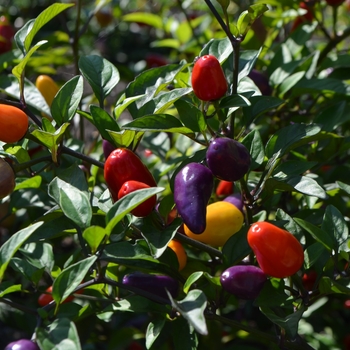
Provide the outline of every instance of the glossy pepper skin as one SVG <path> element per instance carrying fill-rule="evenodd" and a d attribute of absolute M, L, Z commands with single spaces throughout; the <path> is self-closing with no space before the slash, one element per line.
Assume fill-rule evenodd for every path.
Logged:
<path fill-rule="evenodd" d="M 118 201 L 118 193 L 122 185 L 127 181 L 133 180 L 142 182 L 151 187 L 158 187 L 152 175 L 146 166 L 142 162 L 140 158 L 133 152 L 126 148 L 118 148 L 111 152 L 106 161 L 104 168 L 104 177 L 114 201 Z"/>
<path fill-rule="evenodd" d="M 302 266 L 304 259 L 304 254 L 303 249 L 299 241 L 291 233 L 272 224 L 267 222 L 257 222 L 249 228 L 247 236 L 248 243 L 254 252 L 260 267 L 264 273 L 273 277 L 280 278 L 288 277 L 296 273 Z"/>
<path fill-rule="evenodd" d="M 40 350 L 38 345 L 32 341 L 28 339 L 21 339 L 10 343 L 6 346 L 4 350 Z"/>
<path fill-rule="evenodd" d="M 174 184 L 174 201 L 179 214 L 182 218 L 184 223 L 193 233 L 198 234 L 202 233 L 206 227 L 206 209 L 213 190 L 213 176 L 210 170 L 202 164 L 194 163 L 189 163 L 176 174 Z"/>
<path fill-rule="evenodd" d="M 4 160 L 0 157 L 0 199 L 4 198 L 12 193 L 15 187 L 15 174 L 13 170 L 9 164 Z"/>
<path fill-rule="evenodd" d="M 165 289 L 167 289 L 174 299 L 177 297 L 179 289 L 179 284 L 177 280 L 171 277 L 166 275 L 162 275 L 148 274 L 140 272 L 134 272 L 124 276 L 122 282 L 124 285 L 139 288 L 145 291 L 165 299 L 168 300 L 168 296 Z"/>
<path fill-rule="evenodd" d="M 14 143 L 18 141 L 24 137 L 28 128 L 28 118 L 26 114 L 20 109 L 16 107 L 10 105 L 0 104 L 0 141 L 7 143 Z"/>
<path fill-rule="evenodd" d="M 138 217 L 145 217 L 149 215 L 153 210 L 156 204 L 157 197 L 154 195 L 141 204 L 131 211 L 132 214 Z M 126 195 L 140 189 L 149 188 L 151 187 L 143 182 L 130 180 L 131 181 L 126 181 L 121 187 L 118 193 L 118 199 L 120 199 Z"/>
<path fill-rule="evenodd" d="M 258 267 L 251 265 L 236 265 L 231 267 L 230 267 L 223 272 L 220 277 L 220 281 L 222 286 L 227 292 L 236 296 L 239 298 L 248 300 L 257 298 L 261 291 L 264 285 L 267 280 L 266 274 Z"/>
<path fill-rule="evenodd" d="M 206 101 L 210 101 L 217 100 L 223 97 L 227 93 L 228 85 L 225 76 L 220 63 L 215 56 L 211 55 L 205 55 L 198 58 L 194 65 L 191 77 L 191 81 L 193 90 L 195 95 L 201 100 Z"/>
<path fill-rule="evenodd" d="M 244 145 L 237 141 L 227 137 L 218 137 L 211 141 L 206 153 L 206 158 L 207 164 L 213 175 L 222 180 L 229 181 L 236 181 L 240 179 L 248 172 L 251 162 L 251 158 L 248 150 Z"/>
<path fill-rule="evenodd" d="M 207 206 L 206 219 L 206 229 L 200 234 L 194 234 L 185 223 L 184 230 L 186 235 L 193 239 L 212 246 L 215 247 L 220 247 L 224 245 L 229 238 L 240 230 L 244 221 L 243 213 L 235 206 L 230 203 L 222 201 L 218 201 L 210 204 Z"/>
<path fill-rule="evenodd" d="M 242 197 L 240 193 L 236 193 L 229 196 L 228 196 L 224 199 L 223 200 L 224 202 L 228 202 L 234 205 L 242 212 L 243 212 L 243 209 L 244 205 L 242 199 Z"/>
<path fill-rule="evenodd" d="M 1 16 L 0 19 L 0 54 L 6 53 L 12 49 L 12 41 L 15 33 L 7 18 L 5 16 Z"/>
<path fill-rule="evenodd" d="M 59 86 L 57 84 L 50 76 L 46 75 L 39 75 L 36 80 L 35 84 L 37 88 L 43 96 L 46 102 L 50 107 L 55 96 L 59 90 Z"/>

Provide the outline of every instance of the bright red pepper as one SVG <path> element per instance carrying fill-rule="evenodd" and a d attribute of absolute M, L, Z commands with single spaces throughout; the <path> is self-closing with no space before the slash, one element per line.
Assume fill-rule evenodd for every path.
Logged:
<path fill-rule="evenodd" d="M 10 51 L 12 48 L 12 41 L 15 33 L 12 27 L 9 23 L 7 18 L 5 16 L 1 16 L 0 19 L 0 54 Z"/>
<path fill-rule="evenodd" d="M 196 96 L 200 99 L 204 101 L 208 101 L 217 100 L 224 96 L 227 92 L 228 86 L 225 76 L 220 63 L 215 56 L 211 55 L 204 55 L 197 60 L 194 65 L 191 78 L 192 86 L 194 92 Z"/>
<path fill-rule="evenodd" d="M 145 217 L 149 215 L 155 207 L 157 198 L 156 195 L 154 195 L 141 204 L 131 211 L 132 214 L 138 217 Z M 151 187 L 143 182 L 131 180 L 130 181 L 126 181 L 121 187 L 118 193 L 118 199 L 120 199 L 126 195 L 140 189 L 149 188 Z"/>
<path fill-rule="evenodd" d="M 247 237 L 248 243 L 254 252 L 261 269 L 268 275 L 278 278 L 284 278 L 292 275 L 300 269 L 304 260 L 304 254 L 303 249 L 299 241 L 291 233 L 272 224 L 267 222 L 257 222 L 250 227 Z"/>
<path fill-rule="evenodd" d="M 216 189 L 216 195 L 219 197 L 227 196 L 233 193 L 233 182 L 222 180 L 221 179 Z"/>
<path fill-rule="evenodd" d="M 46 289 L 46 293 L 43 293 L 39 296 L 38 300 L 38 304 L 43 307 L 47 305 L 52 301 L 53 301 L 52 292 L 52 286 L 51 286 Z M 75 298 L 74 297 L 72 294 L 65 299 L 63 303 L 66 303 L 71 301 Z M 83 293 L 83 289 L 77 291 L 76 294 L 81 294 Z"/>
<path fill-rule="evenodd" d="M 104 170 L 104 177 L 108 186 L 114 201 L 118 201 L 118 194 L 120 189 L 125 182 L 132 180 L 142 182 L 151 187 L 156 187 L 157 185 L 152 175 L 146 166 L 142 162 L 140 158 L 133 152 L 126 148 L 117 148 L 109 155 L 105 163 Z"/>

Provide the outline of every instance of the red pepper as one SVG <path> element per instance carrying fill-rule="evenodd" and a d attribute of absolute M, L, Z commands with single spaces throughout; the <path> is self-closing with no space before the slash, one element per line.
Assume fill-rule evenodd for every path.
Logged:
<path fill-rule="evenodd" d="M 145 217 L 149 215 L 152 211 L 156 204 L 156 199 L 157 199 L 156 195 L 154 195 L 141 204 L 131 211 L 132 214 L 138 217 Z M 142 182 L 130 180 L 131 181 L 126 181 L 121 187 L 118 193 L 118 199 L 120 199 L 126 195 L 137 190 L 145 188 L 150 188 L 150 186 Z"/>
<path fill-rule="evenodd" d="M 228 86 L 225 76 L 220 63 L 215 56 L 211 55 L 204 55 L 197 60 L 194 65 L 191 78 L 193 91 L 198 98 L 204 101 L 208 101 L 217 100 L 224 96 L 227 92 Z"/>
<path fill-rule="evenodd" d="M 1 16 L 0 19 L 0 54 L 10 51 L 12 48 L 12 41 L 15 33 L 12 27 L 9 23 L 7 18 L 5 16 Z"/>
<path fill-rule="evenodd" d="M 221 180 L 218 185 L 216 189 L 216 195 L 219 197 L 227 196 L 233 193 L 233 182 L 222 180 Z"/>
<path fill-rule="evenodd" d="M 292 275 L 300 269 L 304 260 L 304 254 L 303 249 L 299 241 L 291 233 L 272 224 L 267 222 L 257 222 L 250 227 L 247 237 L 248 243 L 254 252 L 257 260 L 263 272 L 273 277 L 280 278 L 284 278 Z"/>
<path fill-rule="evenodd" d="M 118 201 L 118 194 L 120 189 L 125 182 L 132 180 L 142 182 L 151 187 L 156 187 L 157 185 L 152 175 L 146 166 L 142 162 L 140 158 L 133 152 L 126 148 L 117 148 L 109 155 L 105 163 L 104 170 L 104 177 L 105 179 L 114 201 Z"/>

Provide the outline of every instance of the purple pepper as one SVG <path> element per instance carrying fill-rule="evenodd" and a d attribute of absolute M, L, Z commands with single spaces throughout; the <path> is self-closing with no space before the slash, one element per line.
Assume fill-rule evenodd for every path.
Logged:
<path fill-rule="evenodd" d="M 251 265 L 235 265 L 227 269 L 221 274 L 220 281 L 222 286 L 227 292 L 236 296 L 239 298 L 248 300 L 257 298 L 261 291 L 264 285 L 267 280 L 267 277 L 263 271 L 258 267 Z"/>
<path fill-rule="evenodd" d="M 237 141 L 227 137 L 219 137 L 211 141 L 206 153 L 206 159 L 208 167 L 217 178 L 228 181 L 236 181 L 240 179 L 248 172 L 251 162 L 251 158 L 248 150 L 244 145 Z"/>
<path fill-rule="evenodd" d="M 184 223 L 193 233 L 198 234 L 204 232 L 206 225 L 206 216 L 207 206 L 213 190 L 214 184 L 214 180 L 212 172 L 204 165 L 196 163 L 189 163 L 182 169 L 178 173 L 175 178 L 174 187 L 174 200 L 178 212 L 182 218 Z"/>
<path fill-rule="evenodd" d="M 260 90 L 262 95 L 269 96 L 272 94 L 272 90 L 270 84 L 269 85 L 269 80 L 266 76 L 266 75 L 259 71 L 255 69 L 253 69 L 248 75 L 248 77 L 252 79 L 255 84 L 259 89 Z"/>
<path fill-rule="evenodd" d="M 134 272 L 124 276 L 122 283 L 127 286 L 130 286 L 138 288 L 168 300 L 168 296 L 165 289 L 167 289 L 173 298 L 177 297 L 179 289 L 179 284 L 177 280 L 171 277 L 166 275 L 162 275 L 148 274 L 140 272 Z"/>
<path fill-rule="evenodd" d="M 102 143 L 103 152 L 105 157 L 105 159 L 107 159 L 111 152 L 117 148 L 113 145 L 113 144 L 106 140 L 103 140 Z"/>
<path fill-rule="evenodd" d="M 37 344 L 30 340 L 26 339 L 21 339 L 10 343 L 6 346 L 4 350 L 39 350 L 39 348 Z"/>
<path fill-rule="evenodd" d="M 223 201 L 228 202 L 234 205 L 242 212 L 243 212 L 243 204 L 242 197 L 240 193 L 236 193 L 231 195 L 230 195 L 226 197 Z"/>

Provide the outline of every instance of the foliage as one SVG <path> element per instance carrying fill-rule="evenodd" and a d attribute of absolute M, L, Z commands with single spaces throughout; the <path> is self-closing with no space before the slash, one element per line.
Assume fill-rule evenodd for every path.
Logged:
<path fill-rule="evenodd" d="M 17 29 L 11 50 L 0 55 L 0 103 L 17 107 L 29 116 L 29 127 L 24 138 L 15 143 L 0 142 L 0 156 L 11 165 L 16 175 L 16 185 L 12 193 L 0 201 L 0 348 L 19 338 L 33 338 L 41 350 L 62 349 L 253 349 L 341 349 L 349 335 L 350 312 L 343 303 L 350 298 L 349 211 L 350 184 L 347 175 L 349 160 L 349 6 L 347 1 L 337 6 L 329 6 L 325 0 L 306 1 L 302 8 L 297 1 L 165 1 L 65 1 L 54 3 L 44 0 L 12 0 L 0 8 Z M 184 166 L 192 162 L 205 164 L 206 152 L 213 137 L 224 135 L 242 143 L 250 152 L 251 164 L 247 174 L 234 184 L 234 192 L 242 195 L 245 224 L 220 247 L 215 248 L 184 235 L 181 217 L 169 219 L 174 209 L 174 178 Z M 269 277 L 256 300 L 242 300 L 221 288 L 220 275 L 228 268 L 244 263 L 258 264 L 247 242 L 247 233 L 251 224 L 258 221 L 269 221 L 293 234 L 303 246 L 304 264 L 296 274 L 284 279 Z M 104 177 L 103 139 L 118 147 L 126 147 L 138 153 L 159 186 L 135 191 L 113 203 Z M 191 76 L 195 56 L 214 55 L 221 65 L 229 86 L 226 96 L 217 101 L 201 102 L 192 91 Z M 179 296 L 166 298 L 123 283 L 123 276 L 136 271 L 167 275 L 180 282 Z M 60 87 L 50 107 L 34 83 L 40 74 L 51 75 Z M 130 214 L 136 207 L 156 194 L 158 205 L 145 219 Z M 187 254 L 186 266 L 180 270 L 176 253 L 167 245 L 174 239 L 180 241 Z M 38 299 L 51 285 L 53 301 L 45 306 L 38 305 Z M 302 283 L 310 272 L 317 273 L 311 287 Z M 264 85 L 251 74 L 254 69 L 264 78 Z M 213 190 L 209 203 L 220 201 Z"/>

